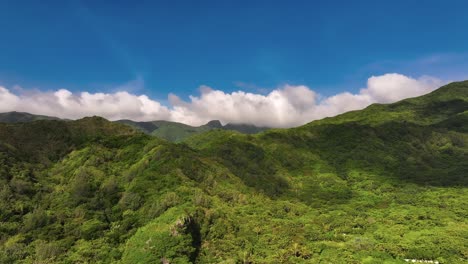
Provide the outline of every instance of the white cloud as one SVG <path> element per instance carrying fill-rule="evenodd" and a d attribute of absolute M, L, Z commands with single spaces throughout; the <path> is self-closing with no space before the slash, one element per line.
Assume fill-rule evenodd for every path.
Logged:
<path fill-rule="evenodd" d="M 316 93 L 305 86 L 291 86 L 287 85 L 266 95 L 250 93 L 239 91 L 231 93 L 226 93 L 222 91 L 203 88 L 199 97 L 191 96 L 189 102 L 185 102 L 176 97 L 172 96 L 171 102 L 173 105 L 173 118 L 181 122 L 195 124 L 203 124 L 210 120 L 217 119 L 225 123 L 245 123 L 254 124 L 262 126 L 276 126 L 281 127 L 288 126 L 292 126 L 303 123 L 304 117 L 315 106 L 316 98 Z"/>
<path fill-rule="evenodd" d="M 19 95 L 15 95 L 5 88 L 0 86 L 0 112 L 13 111 L 20 111 L 53 116 L 64 118 L 75 119 L 95 115 L 102 116 L 111 120 L 124 119 L 146 120 L 167 119 L 171 116 L 169 109 L 158 102 L 150 99 L 145 95 L 137 96 L 124 91 L 112 93 L 93 93 L 83 92 L 75 94 L 65 89 L 61 89 L 54 92 L 46 92 L 36 91 L 23 93 Z"/>
<path fill-rule="evenodd" d="M 189 102 L 185 102 L 173 95 L 171 101 L 174 107 L 172 111 L 172 117 L 176 120 L 187 123 L 196 124 L 202 124 L 214 118 L 226 123 L 248 123 L 262 126 L 287 127 L 301 125 L 314 120 L 339 114 L 348 111 L 361 109 L 373 103 L 388 103 L 397 101 L 405 98 L 418 96 L 429 92 L 441 86 L 443 82 L 438 79 L 425 76 L 415 79 L 399 74 L 386 74 L 379 76 L 373 76 L 368 79 L 367 87 L 362 89 L 356 94 L 345 92 L 319 100 L 319 96 L 312 90 L 305 86 L 296 86 L 286 85 L 272 91 L 266 95 L 248 93 L 240 91 L 226 94 L 222 91 L 204 88 L 199 97 L 191 96 Z"/>
<path fill-rule="evenodd" d="M 315 119 L 337 115 L 349 111 L 362 109 L 373 103 L 392 103 L 407 98 L 419 96 L 431 92 L 446 83 L 441 80 L 433 77 L 424 76 L 417 79 L 411 78 L 400 74 L 392 73 L 379 76 L 373 76 L 368 79 L 367 87 L 361 89 L 359 93 L 355 94 L 345 92 L 326 98 L 319 103 L 316 113 Z"/>
<path fill-rule="evenodd" d="M 398 74 L 388 74 L 376 77 L 374 76 L 368 79 L 367 89 L 361 90 L 361 93 L 369 96 L 380 102 L 385 103 L 394 102 L 405 98 L 418 96 L 427 93 L 440 86 L 442 82 L 438 79 L 432 77 L 424 76 L 418 79 L 414 79 Z"/>
<path fill-rule="evenodd" d="M 399 74 L 386 74 L 379 76 L 374 76 L 368 79 L 367 86 L 355 94 L 345 92 L 332 96 L 320 99 L 319 95 L 308 87 L 303 85 L 297 86 L 285 85 L 274 90 L 265 95 L 240 91 L 228 93 L 205 86 L 200 86 L 200 96 L 190 96 L 190 101 L 185 101 L 173 94 L 169 95 L 170 107 L 165 106 L 145 95 L 137 95 L 124 91 L 120 91 L 112 93 L 95 93 L 83 92 L 75 94 L 65 89 L 61 89 L 54 92 L 33 91 L 21 90 L 21 94 L 16 94 L 4 87 L 0 87 L 0 112 L 15 111 L 21 111 L 64 118 L 75 119 L 86 116 L 97 115 L 113 120 L 122 119 L 130 119 L 139 121 L 160 120 L 170 120 L 195 125 L 200 125 L 215 119 L 220 120 L 224 123 L 247 123 L 261 126 L 286 127 L 301 125 L 314 120 L 339 114 L 347 111 L 361 109 L 372 103 L 388 103 L 397 101 L 405 98 L 417 96 L 430 92 L 443 84 L 441 80 L 426 76 L 416 79 Z"/>
<path fill-rule="evenodd" d="M 15 109 L 16 109 L 19 102 L 19 98 L 15 95 L 11 93 L 8 89 L 5 88 L 0 86 L 0 112 L 12 111 L 10 110 Z"/>

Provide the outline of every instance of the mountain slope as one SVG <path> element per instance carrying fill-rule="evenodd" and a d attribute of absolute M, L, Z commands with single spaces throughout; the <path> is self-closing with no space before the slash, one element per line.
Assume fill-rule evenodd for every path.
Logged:
<path fill-rule="evenodd" d="M 0 144 L 19 154 L 25 159 L 30 160 L 55 161 L 60 157 L 87 142 L 98 140 L 103 138 L 137 134 L 138 132 L 131 128 L 120 124 L 113 124 L 102 118 L 98 117 L 88 117 L 75 121 L 40 120 L 33 122 L 10 124 L 0 123 Z"/>
<path fill-rule="evenodd" d="M 357 111 L 353 111 L 331 118 L 326 118 L 316 122 L 312 122 L 311 125 L 326 124 L 337 124 L 345 122 L 356 122 L 375 126 L 383 123 L 392 121 L 399 122 L 409 122 L 422 125 L 436 124 L 437 123 L 467 111 L 468 105 L 468 92 L 466 88 L 468 85 L 468 81 L 449 84 L 421 97 L 412 98 L 388 105 L 374 104 L 363 110 Z"/>
<path fill-rule="evenodd" d="M 38 120 L 60 120 L 59 118 L 47 116 L 39 115 L 35 115 L 27 113 L 19 112 L 8 112 L 4 113 L 0 113 L 0 123 L 15 123 L 26 122 L 30 122 Z"/>
<path fill-rule="evenodd" d="M 312 122 L 301 127 L 291 129 L 266 131 L 257 137 L 249 137 L 240 135 L 224 136 L 220 131 L 218 137 L 215 132 L 192 137 L 185 141 L 194 148 L 202 150 L 209 155 L 217 156 L 222 155 L 219 151 L 227 143 L 231 149 L 236 145 L 230 142 L 234 138 L 241 142 L 247 142 L 264 150 L 275 151 L 269 155 L 275 158 L 277 162 L 287 165 L 287 161 L 296 159 L 305 153 L 312 154 L 324 161 L 336 171 L 346 171 L 345 168 L 366 167 L 387 171 L 395 177 L 423 184 L 468 186 L 468 178 L 463 176 L 468 168 L 466 134 L 460 132 L 466 131 L 466 119 L 468 111 L 468 82 L 452 83 L 422 97 L 408 99 L 390 105 L 372 105 L 363 110 L 350 112 L 334 117 Z M 314 159 L 301 161 L 297 168 L 291 164 L 288 169 L 302 169 L 303 163 L 315 163 Z M 239 159 L 234 156 L 230 156 L 226 159 Z M 345 178 L 347 173 L 343 172 L 341 177 Z"/>
<path fill-rule="evenodd" d="M 404 259 L 430 259 L 445 263 L 465 263 L 468 258 L 468 211 L 467 173 L 468 136 L 465 125 L 468 82 L 449 84 L 432 94 L 388 105 L 374 105 L 366 109 L 310 123 L 299 128 L 270 130 L 256 135 L 247 135 L 234 131 L 214 129 L 188 138 L 182 143 L 176 144 L 138 132 L 128 127 L 97 118 L 69 122 L 53 121 L 0 125 L 0 223 L 0 263 L 406 263 Z"/>

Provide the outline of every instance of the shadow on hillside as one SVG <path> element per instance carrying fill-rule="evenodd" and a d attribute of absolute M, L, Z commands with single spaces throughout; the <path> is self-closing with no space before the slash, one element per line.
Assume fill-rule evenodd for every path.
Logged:
<path fill-rule="evenodd" d="M 406 122 L 389 122 L 376 127 L 355 123 L 334 124 L 306 127 L 284 133 L 272 133 L 264 135 L 263 139 L 268 141 L 290 146 L 290 153 L 282 154 L 277 158 L 287 157 L 292 160 L 300 160 L 299 150 L 315 155 L 343 179 L 347 179 L 347 174 L 351 169 L 356 169 L 389 175 L 398 180 L 415 183 L 421 185 L 444 186 L 468 186 L 468 178 L 464 176 L 468 170 L 468 159 L 466 155 L 468 151 L 467 137 L 455 132 L 467 125 L 458 120 L 451 126 L 444 124 L 437 126 L 423 126 Z M 295 163 L 292 169 L 299 170 L 307 165 Z"/>
<path fill-rule="evenodd" d="M 319 155 L 336 169 L 342 177 L 346 179 L 346 172 L 353 167 L 365 170 L 380 171 L 392 176 L 396 179 L 421 185 L 444 186 L 468 186 L 468 180 L 465 176 L 468 169 L 468 160 L 466 156 L 467 147 L 465 138 L 445 128 L 441 129 L 436 127 L 424 126 L 403 122 L 389 122 L 377 127 L 371 127 L 366 125 L 354 124 L 331 125 L 321 128 L 319 132 L 325 140 L 317 140 L 315 144 L 319 151 Z"/>

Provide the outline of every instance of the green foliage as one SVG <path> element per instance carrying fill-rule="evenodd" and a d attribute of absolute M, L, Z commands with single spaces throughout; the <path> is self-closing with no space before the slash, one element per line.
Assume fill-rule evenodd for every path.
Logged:
<path fill-rule="evenodd" d="M 139 229 L 138 231 L 128 242 L 122 258 L 122 263 L 189 263 L 194 260 L 194 254 L 197 249 L 193 245 L 198 245 L 196 240 L 199 239 L 197 230 L 192 230 L 196 228 L 192 221 L 194 221 L 191 217 L 182 213 L 180 209 L 171 209 L 164 214 L 157 218 L 152 222 Z"/>

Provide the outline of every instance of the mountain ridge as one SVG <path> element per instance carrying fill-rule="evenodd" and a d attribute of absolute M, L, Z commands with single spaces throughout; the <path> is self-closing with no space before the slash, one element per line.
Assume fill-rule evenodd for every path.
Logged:
<path fill-rule="evenodd" d="M 118 120 L 114 122 L 124 123 L 145 132 L 145 133 L 159 137 L 174 142 L 179 142 L 190 136 L 208 131 L 213 129 L 230 130 L 236 131 L 247 134 L 255 134 L 270 129 L 266 127 L 258 127 L 253 125 L 243 124 L 235 124 L 229 123 L 223 126 L 219 120 L 212 120 L 204 125 L 198 126 L 192 126 L 181 123 L 169 121 L 159 121 L 137 122 L 129 120 Z"/>

